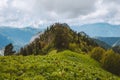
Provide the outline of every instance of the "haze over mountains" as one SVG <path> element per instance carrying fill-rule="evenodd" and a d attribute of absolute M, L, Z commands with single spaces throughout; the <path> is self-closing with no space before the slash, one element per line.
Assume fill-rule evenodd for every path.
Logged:
<path fill-rule="evenodd" d="M 92 24 L 87 24 L 80 26 L 71 26 L 72 29 L 78 32 L 84 31 L 82 32 L 84 32 L 91 37 L 96 38 L 94 39 L 98 39 L 106 43 L 111 46 L 115 46 L 119 44 L 117 43 L 120 43 L 120 25 L 113 25 L 106 23 L 96 23 Z M 36 37 L 39 32 L 44 31 L 44 27 L 40 28 L 33 28 L 29 27 L 23 28 L 18 28 L 4 27 L 0 27 L 0 49 L 4 48 L 7 44 L 12 43 L 13 43 L 13 44 L 15 47 L 15 49 L 19 49 L 21 47 L 25 45 Z"/>
<path fill-rule="evenodd" d="M 72 30 L 73 28 L 74 30 L 80 32 L 78 31 L 83 31 L 87 34 L 92 37 L 120 37 L 119 33 L 120 35 L 120 25 L 114 25 L 106 23 L 95 23 L 93 24 L 87 24 L 80 26 L 72 26 Z"/>
<path fill-rule="evenodd" d="M 28 43 L 30 40 L 36 33 L 41 31 L 41 30 L 29 27 L 23 28 L 18 28 L 4 27 L 0 27 L 0 49 L 4 48 L 7 44 L 11 43 L 15 46 L 15 50 L 17 50 L 21 47 L 27 44 L 28 44 Z"/>

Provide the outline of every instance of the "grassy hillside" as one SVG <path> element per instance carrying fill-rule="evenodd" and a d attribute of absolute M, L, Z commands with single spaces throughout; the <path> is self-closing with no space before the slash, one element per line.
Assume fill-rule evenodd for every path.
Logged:
<path fill-rule="evenodd" d="M 35 80 L 119 80 L 120 78 L 106 71 L 101 68 L 99 63 L 98 63 L 87 55 L 75 53 L 67 50 L 62 52 L 56 53 L 56 50 L 53 51 L 48 54 L 49 55 L 43 56 L 18 56 L 0 57 L 0 80 Z"/>

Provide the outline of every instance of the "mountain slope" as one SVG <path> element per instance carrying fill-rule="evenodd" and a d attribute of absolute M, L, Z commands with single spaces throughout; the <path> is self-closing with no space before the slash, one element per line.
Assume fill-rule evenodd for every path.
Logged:
<path fill-rule="evenodd" d="M 120 46 L 120 39 L 116 41 L 113 45 L 113 47 L 118 46 Z"/>
<path fill-rule="evenodd" d="M 101 47 L 105 49 L 109 49 L 113 46 L 107 44 L 107 43 L 101 40 L 94 38 L 92 39 Z"/>
<path fill-rule="evenodd" d="M 12 43 L 14 43 L 12 44 L 16 47 L 14 48 L 18 50 L 20 47 L 21 47 L 27 44 L 28 42 L 29 44 L 29 42 L 32 37 L 33 36 L 40 31 L 42 31 L 40 29 L 30 28 L 31 27 L 22 28 L 18 28 L 4 27 L 0 27 L 0 49 L 6 46 L 7 44 Z"/>
<path fill-rule="evenodd" d="M 112 47 L 114 46 L 118 46 L 119 45 L 120 37 L 95 37 L 95 39 L 97 39 L 106 43 Z"/>
<path fill-rule="evenodd" d="M 120 25 L 114 25 L 106 23 L 94 23 L 92 24 L 87 24 L 80 26 L 71 26 L 72 29 L 78 31 L 78 32 L 83 31 L 87 34 L 92 37 L 120 37 L 119 33 L 120 35 Z"/>
<path fill-rule="evenodd" d="M 1 80 L 5 79 L 12 80 L 18 79 L 19 80 L 23 79 L 26 80 L 81 80 L 79 79 L 84 80 L 119 80 L 119 78 L 106 71 L 101 68 L 99 63 L 98 63 L 94 60 L 88 56 L 86 55 L 76 53 L 69 51 L 64 51 L 56 54 L 56 50 L 53 51 L 48 54 L 50 55 L 42 56 L 29 56 L 25 57 L 21 56 L 16 56 L 4 57 L 0 57 L 0 72 L 1 70 L 0 78 Z M 11 66 L 8 66 L 9 65 Z"/>
<path fill-rule="evenodd" d="M 1 49 L 5 46 L 7 45 L 5 44 L 8 44 L 12 42 L 12 40 L 11 40 L 7 37 L 1 34 L 0 35 L 0 49 Z"/>

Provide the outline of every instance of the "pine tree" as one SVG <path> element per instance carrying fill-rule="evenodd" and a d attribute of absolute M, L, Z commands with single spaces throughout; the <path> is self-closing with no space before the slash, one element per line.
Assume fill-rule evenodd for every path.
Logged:
<path fill-rule="evenodd" d="M 16 52 L 14 51 L 13 50 L 13 46 L 11 42 L 10 44 L 9 44 L 5 47 L 4 54 L 5 56 L 12 55 Z"/>

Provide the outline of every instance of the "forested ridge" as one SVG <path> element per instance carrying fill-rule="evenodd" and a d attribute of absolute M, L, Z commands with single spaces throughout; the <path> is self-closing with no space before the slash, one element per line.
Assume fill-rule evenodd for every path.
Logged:
<path fill-rule="evenodd" d="M 76 32 L 71 29 L 70 28 L 67 24 L 63 23 L 65 24 L 56 23 L 52 25 L 45 30 L 43 34 L 39 35 L 39 37 L 37 38 L 31 43 L 22 48 L 21 47 L 20 54 L 25 55 L 29 55 L 33 54 L 35 55 L 42 54 L 46 54 L 51 50 L 58 49 L 56 50 L 61 51 L 67 49 L 77 52 L 82 52 L 80 51 L 87 52 L 91 51 L 91 49 L 98 46 L 96 42 L 89 37 L 88 35 L 83 32 L 79 32 L 79 33 Z"/>

